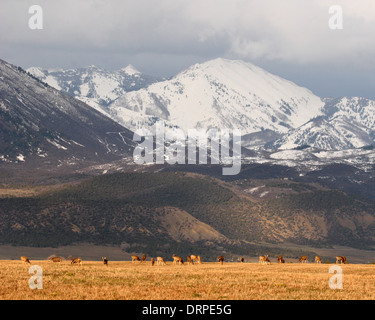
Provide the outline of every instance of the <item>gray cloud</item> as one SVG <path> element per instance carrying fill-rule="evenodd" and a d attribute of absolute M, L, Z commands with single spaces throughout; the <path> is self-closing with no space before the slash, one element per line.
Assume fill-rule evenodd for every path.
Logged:
<path fill-rule="evenodd" d="M 251 0 L 184 0 L 142 0 L 134 1 L 112 0 L 67 0 L 63 1 L 47 0 L 37 1 L 44 11 L 44 30 L 32 30 L 28 29 L 28 8 L 36 2 L 28 0 L 1 0 L 0 7 L 3 17 L 0 23 L 1 58 L 24 67 L 34 66 L 51 67 L 75 67 L 93 64 L 110 69 L 115 69 L 131 63 L 145 73 L 169 76 L 194 63 L 220 56 L 228 58 L 250 61 L 300 84 L 307 86 L 316 93 L 327 95 L 326 88 L 331 88 L 333 95 L 364 95 L 375 99 L 375 83 L 373 75 L 375 70 L 375 3 L 371 0 L 363 0 L 359 3 L 348 0 L 338 0 L 331 4 L 342 5 L 344 12 L 344 30 L 329 30 L 328 25 L 330 3 L 325 0 Z"/>

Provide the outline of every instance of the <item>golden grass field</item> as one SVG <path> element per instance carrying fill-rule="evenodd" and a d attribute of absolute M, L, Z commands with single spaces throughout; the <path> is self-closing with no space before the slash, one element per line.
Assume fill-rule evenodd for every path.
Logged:
<path fill-rule="evenodd" d="M 166 266 L 151 266 L 151 262 L 141 263 L 135 263 L 120 261 L 110 261 L 108 267 L 104 266 L 101 261 L 84 261 L 82 266 L 70 265 L 70 261 L 64 261 L 60 264 L 47 261 L 31 261 L 32 265 L 40 265 L 43 270 L 43 289 L 30 290 L 28 283 L 32 274 L 28 273 L 29 266 L 15 260 L 1 260 L 0 265 L 0 300 L 36 299 L 41 300 L 71 300 L 96 299 L 111 300 L 120 299 L 143 300 L 189 300 L 193 299 L 216 300 L 255 300 L 259 299 L 276 300 L 294 299 L 315 300 L 338 299 L 369 300 L 375 299 L 375 265 L 351 264 L 341 266 L 343 271 L 343 290 L 333 290 L 329 288 L 328 282 L 332 274 L 328 274 L 329 264 L 316 265 L 311 263 L 307 264 L 290 263 L 282 264 L 260 265 L 256 263 L 204 263 L 200 265 L 174 265 L 168 261 Z"/>

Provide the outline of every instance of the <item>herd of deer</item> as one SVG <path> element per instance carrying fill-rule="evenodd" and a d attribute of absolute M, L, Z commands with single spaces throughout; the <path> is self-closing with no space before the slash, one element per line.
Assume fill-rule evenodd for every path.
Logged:
<path fill-rule="evenodd" d="M 187 257 L 187 263 L 190 264 L 194 264 L 194 262 L 198 263 L 198 264 L 202 263 L 201 257 L 199 256 L 192 255 Z M 131 260 L 133 263 L 137 262 L 137 261 L 141 263 L 146 261 L 146 256 L 144 253 L 141 259 L 139 256 L 133 255 L 131 256 Z M 173 254 L 173 264 L 184 264 L 184 262 L 182 258 L 177 256 L 178 255 Z M 77 264 L 78 265 L 82 265 L 82 259 L 80 258 L 71 258 L 71 264 L 73 265 Z M 53 262 L 61 263 L 63 259 L 62 257 L 51 257 L 47 259 L 50 261 Z M 164 258 L 158 256 L 156 261 L 157 265 L 166 265 Z M 21 256 L 21 261 L 25 264 L 31 264 L 30 260 L 25 256 Z M 102 257 L 103 264 L 107 266 L 108 266 L 108 260 L 106 257 Z M 155 263 L 155 258 L 151 258 L 151 263 L 153 267 Z"/>
<path fill-rule="evenodd" d="M 194 264 L 194 262 L 198 263 L 198 264 L 202 263 L 201 257 L 200 256 L 190 255 L 191 256 L 187 256 L 186 262 L 189 264 Z M 180 257 L 174 254 L 172 256 L 173 260 L 173 264 L 184 264 L 184 260 Z M 136 255 L 132 255 L 132 262 L 134 263 L 138 261 L 143 263 L 146 259 L 146 255 L 144 254 L 141 259 L 137 256 Z M 157 265 L 166 265 L 166 263 L 163 257 L 157 257 L 156 262 Z M 155 259 L 151 258 L 151 263 L 153 267 L 155 263 Z"/>
<path fill-rule="evenodd" d="M 82 259 L 80 258 L 71 258 L 71 264 L 73 265 L 77 264 L 78 265 L 82 265 Z M 63 258 L 61 257 L 51 257 L 47 259 L 52 262 L 61 263 L 63 260 Z M 28 257 L 24 256 L 21 256 L 21 261 L 25 264 L 31 264 L 31 263 Z M 102 257 L 103 263 L 106 265 L 108 265 L 108 261 L 107 259 Z"/>
<path fill-rule="evenodd" d="M 202 261 L 200 256 L 191 255 L 187 257 L 186 263 L 191 264 L 195 262 L 201 265 Z M 133 255 L 131 257 L 133 263 L 138 261 L 142 263 L 146 261 L 146 256 L 144 253 L 141 260 L 139 256 Z M 272 264 L 267 255 L 259 257 L 259 264 Z M 346 257 L 342 256 L 336 256 L 336 264 L 348 264 Z M 182 258 L 174 254 L 173 255 L 173 264 L 185 264 Z M 71 258 L 71 265 L 82 265 L 82 258 Z M 157 257 L 156 262 L 157 265 L 166 265 L 165 259 L 161 257 Z M 53 262 L 61 263 L 63 259 L 60 257 L 50 257 L 49 260 Z M 308 259 L 306 255 L 303 255 L 297 262 L 304 263 L 308 263 Z M 21 261 L 25 264 L 31 264 L 30 260 L 25 256 L 21 256 Z M 277 263 L 286 263 L 282 255 L 281 254 L 277 259 Z M 217 261 L 222 265 L 224 261 L 224 256 L 218 256 Z M 321 257 L 317 256 L 315 258 L 315 263 L 320 264 L 322 263 Z M 108 266 L 108 260 L 106 257 L 102 257 L 103 264 Z M 155 263 L 155 259 L 151 257 L 151 263 L 153 267 Z M 240 262 L 244 262 L 244 258 L 242 256 L 239 260 Z"/>
<path fill-rule="evenodd" d="M 346 258 L 347 257 L 341 256 L 337 256 L 336 259 L 336 264 L 347 264 L 349 263 Z M 266 256 L 260 256 L 259 259 L 259 263 L 262 264 L 271 264 L 270 259 L 269 261 L 268 255 L 264 255 Z M 306 255 L 303 256 L 302 255 L 298 261 L 300 263 L 308 263 L 308 259 Z M 285 263 L 285 260 L 284 260 L 282 255 L 279 255 L 277 259 L 277 263 Z M 315 258 L 315 263 L 320 264 L 322 263 L 321 257 L 317 256 Z"/>

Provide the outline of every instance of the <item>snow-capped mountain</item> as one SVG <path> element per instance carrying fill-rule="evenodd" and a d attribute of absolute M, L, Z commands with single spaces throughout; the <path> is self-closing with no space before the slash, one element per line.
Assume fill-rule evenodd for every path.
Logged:
<path fill-rule="evenodd" d="M 126 93 L 108 106 L 107 112 L 118 122 L 128 128 L 134 130 L 138 125 L 153 123 L 156 119 L 161 119 L 186 131 L 190 129 L 227 128 L 236 128 L 241 130 L 242 134 L 257 132 L 267 129 L 278 132 L 285 133 L 292 128 L 296 128 L 321 113 L 321 109 L 324 105 L 321 99 L 307 89 L 272 74 L 252 64 L 241 61 L 224 60 L 219 58 L 201 64 L 197 64 L 178 74 L 169 80 L 155 83 L 143 89 Z"/>
<path fill-rule="evenodd" d="M 43 70 L 39 68 L 27 69 L 31 74 L 54 87 L 83 101 L 130 130 L 152 127 L 157 120 L 164 120 L 168 125 L 182 128 L 185 132 L 190 129 L 202 129 L 217 128 L 240 129 L 243 135 L 243 146 L 250 149 L 265 146 L 272 149 L 292 149 L 307 146 L 325 150 L 337 150 L 357 148 L 373 144 L 375 136 L 375 102 L 364 98 L 321 98 L 315 95 L 309 90 L 270 73 L 250 63 L 237 60 L 228 60 L 220 58 L 194 65 L 168 80 L 163 80 L 141 74 L 135 67 L 131 66 L 112 72 L 92 66 L 88 68 L 65 70 L 57 69 Z"/>
<path fill-rule="evenodd" d="M 119 97 L 127 92 L 140 89 L 162 79 L 156 77 L 145 75 L 140 72 L 131 64 L 126 67 L 115 71 L 110 71 L 94 66 L 85 68 L 67 69 L 42 69 L 38 67 L 32 67 L 26 70 L 28 72 L 42 81 L 57 89 L 77 98 L 104 113 L 105 113 L 105 107 Z"/>
<path fill-rule="evenodd" d="M 334 98 L 327 98 L 323 99 L 325 103 L 324 113 L 331 118 L 334 117 L 346 117 L 352 121 L 358 123 L 370 131 L 375 131 L 375 101 L 364 98 L 356 97 L 349 98 L 347 97 L 332 99 Z"/>
<path fill-rule="evenodd" d="M 289 132 L 277 140 L 266 146 L 275 149 L 291 149 L 303 146 L 309 146 L 325 150 L 340 150 L 358 148 L 375 143 L 375 101 L 363 98 L 349 98 L 345 97 L 338 99 L 324 99 L 325 105 L 323 109 L 324 115 L 313 119 L 298 128 L 290 130 Z"/>
<path fill-rule="evenodd" d="M 92 162 L 96 164 L 121 159 L 132 155 L 134 145 L 132 132 L 123 127 L 86 104 L 70 96 L 51 87 L 26 73 L 22 68 L 14 66 L 0 59 L 0 163 L 15 163 L 20 162 L 33 163 L 39 166 L 43 164 L 55 166 L 63 164 L 74 165 L 81 162 L 87 165 Z"/>

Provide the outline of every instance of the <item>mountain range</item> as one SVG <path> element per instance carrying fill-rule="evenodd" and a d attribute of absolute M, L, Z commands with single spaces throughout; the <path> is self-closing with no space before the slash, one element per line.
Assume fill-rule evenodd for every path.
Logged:
<path fill-rule="evenodd" d="M 93 106 L 102 105 L 107 106 L 119 97 L 127 92 L 138 90 L 155 82 L 163 80 L 160 78 L 142 74 L 134 66 L 130 65 L 118 70 L 111 72 L 92 65 L 86 68 L 78 68 L 65 70 L 56 68 L 47 70 L 37 67 L 32 67 L 26 70 L 34 76 L 53 87 L 68 94 L 86 102 Z"/>
<path fill-rule="evenodd" d="M 344 97 L 339 99 L 322 99 L 325 103 L 323 110 L 324 116 L 317 116 L 298 128 L 290 130 L 288 134 L 273 142 L 271 146 L 277 149 L 292 149 L 301 146 L 308 145 L 325 150 L 338 150 L 359 148 L 373 144 L 375 135 L 375 101 L 358 97 L 352 98 L 348 98 Z"/>
<path fill-rule="evenodd" d="M 272 245 L 288 242 L 301 245 L 318 246 L 342 245 L 370 249 L 375 245 L 375 195 L 374 102 L 364 98 L 320 98 L 307 89 L 269 73 L 249 63 L 218 59 L 197 64 L 167 80 L 144 76 L 132 66 L 113 72 L 94 67 L 66 70 L 22 69 L 0 59 L 0 243 L 37 246 L 57 246 L 78 243 L 112 244 L 119 245 L 129 252 L 145 252 L 152 255 L 203 250 L 212 257 L 228 253 L 257 255 L 266 252 L 277 254 Z M 183 129 L 240 128 L 243 134 L 243 163 L 241 172 L 234 176 L 222 176 L 220 165 L 170 165 L 136 166 L 133 162 L 133 131 L 140 126 L 151 126 L 159 119 Z M 294 251 L 289 256 L 297 257 L 299 252 Z"/>
<path fill-rule="evenodd" d="M 1 164 L 20 163 L 40 167 L 49 164 L 73 168 L 80 163 L 92 172 L 115 172 L 122 169 L 124 165 L 132 164 L 133 130 L 142 125 L 148 128 L 160 119 L 173 126 L 178 126 L 186 130 L 189 126 L 206 129 L 213 127 L 226 128 L 241 128 L 243 148 L 242 153 L 243 163 L 275 164 L 298 168 L 302 175 L 333 163 L 353 166 L 370 176 L 375 164 L 374 137 L 374 114 L 375 102 L 364 98 L 319 98 L 310 91 L 245 62 L 216 59 L 202 64 L 197 64 L 168 80 L 158 81 L 154 78 L 143 75 L 132 66 L 113 72 L 94 67 L 66 70 L 43 70 L 39 68 L 23 69 L 1 61 L 0 103 L 1 121 L 0 154 Z M 138 90 L 132 89 L 138 78 Z M 74 92 L 80 93 L 74 98 Z"/>
<path fill-rule="evenodd" d="M 130 67 L 118 71 L 110 72 L 94 67 L 83 69 L 61 70 L 43 70 L 39 68 L 29 68 L 28 72 L 58 89 L 66 92 L 86 102 L 128 129 L 133 131 L 139 127 L 152 126 L 157 120 L 162 120 L 171 126 L 177 126 L 185 131 L 189 129 L 232 128 L 240 129 L 244 137 L 251 137 L 251 141 L 247 140 L 247 147 L 260 146 L 270 150 L 302 148 L 307 146 L 323 150 L 341 150 L 358 148 L 374 144 L 375 135 L 374 118 L 375 102 L 369 99 L 356 97 L 326 98 L 318 97 L 309 90 L 294 83 L 272 74 L 250 63 L 237 60 L 228 60 L 220 58 L 194 65 L 167 80 L 160 80 L 146 76 Z M 125 74 L 125 78 L 110 85 L 111 81 Z"/>
<path fill-rule="evenodd" d="M 127 156 L 131 156 L 134 145 L 132 132 L 117 123 L 84 103 L 54 88 L 32 76 L 20 67 L 16 67 L 0 59 L 0 158 L 3 164 L 20 163 L 33 164 L 38 167 L 49 166 L 73 166 L 81 164 L 86 166 L 91 163 L 102 163 L 121 159 Z"/>

